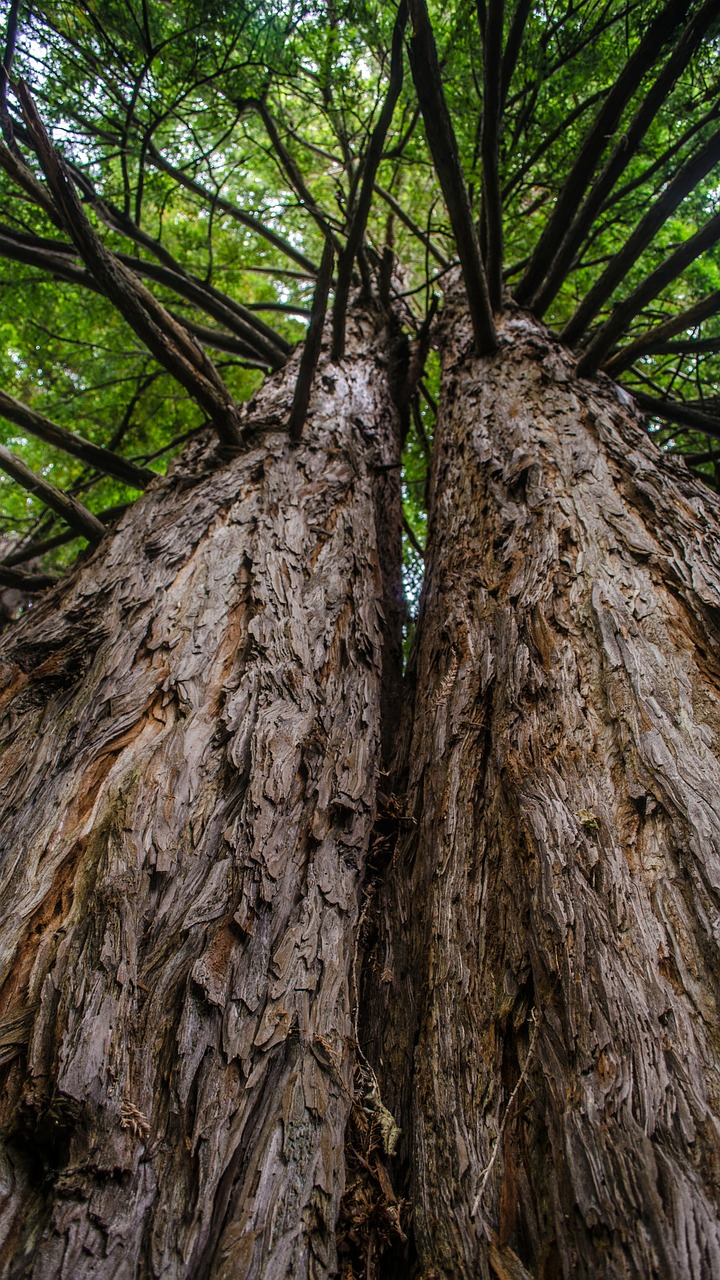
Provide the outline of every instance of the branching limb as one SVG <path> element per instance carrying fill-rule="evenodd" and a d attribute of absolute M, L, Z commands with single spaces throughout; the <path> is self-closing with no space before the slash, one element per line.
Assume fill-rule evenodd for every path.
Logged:
<path fill-rule="evenodd" d="M 260 99 L 250 99 L 244 105 L 251 107 L 259 114 L 282 169 L 301 202 L 310 214 L 322 232 L 326 242 L 329 237 L 333 243 L 334 250 L 339 252 L 340 247 L 334 231 L 307 186 L 298 166 L 283 142 L 274 120 L 265 102 Z"/>
<path fill-rule="evenodd" d="M 109 475 L 136 489 L 143 489 L 155 478 L 155 473 L 145 467 L 140 467 L 105 448 L 98 446 L 49 419 L 0 389 L 0 415 L 38 438 L 87 464 L 103 474 Z"/>
<path fill-rule="evenodd" d="M 448 268 L 451 264 L 449 260 L 435 245 L 428 234 L 419 227 L 391 192 L 376 184 L 375 191 L 419 241 L 424 245 L 429 255 L 444 268 Z"/>
<path fill-rule="evenodd" d="M 661 348 L 664 343 L 679 333 L 687 331 L 711 316 L 720 312 L 720 290 L 715 290 L 693 306 L 646 331 L 613 354 L 604 366 L 607 372 L 614 376 L 633 365 L 636 360 Z"/>
<path fill-rule="evenodd" d="M 25 542 L 6 554 L 0 561 L 0 568 L 7 568 L 33 560 L 74 540 L 78 536 L 74 529 L 64 529 L 63 531 L 48 537 Z M 117 521 L 132 504 L 119 504 L 100 512 L 97 517 L 106 529 Z"/>
<path fill-rule="evenodd" d="M 520 303 L 527 304 L 545 277 L 547 263 L 554 256 L 555 248 L 575 216 L 607 144 L 607 139 L 614 134 L 625 108 L 663 47 L 687 12 L 688 0 L 668 0 L 662 10 L 649 25 L 645 35 L 608 93 L 583 144 L 579 151 L 531 258 L 529 265 L 514 294 Z"/>
<path fill-rule="evenodd" d="M 502 220 L 502 199 L 499 172 L 499 145 L 502 110 L 501 102 L 502 48 L 504 0 L 488 0 L 485 40 L 483 102 L 481 139 L 482 177 L 482 203 L 486 240 L 485 265 L 490 301 L 493 310 L 497 315 L 502 309 L 503 229 Z"/>
<path fill-rule="evenodd" d="M 409 58 L 414 82 L 421 108 L 430 151 L 448 209 L 461 265 L 476 342 L 480 353 L 487 354 L 497 349 L 497 339 L 484 269 L 456 139 L 443 90 L 437 51 L 425 0 L 408 0 L 413 31 L 409 44 Z"/>
<path fill-rule="evenodd" d="M 675 47 L 641 103 L 570 225 L 564 232 L 541 286 L 536 291 L 530 304 L 536 315 L 542 315 L 553 300 L 572 267 L 577 255 L 590 232 L 603 205 L 621 175 L 631 162 L 658 111 L 701 43 L 710 25 L 717 18 L 717 0 L 706 1 L 683 30 Z"/>
<path fill-rule="evenodd" d="M 680 170 L 641 220 L 618 253 L 612 258 L 599 278 L 586 294 L 562 333 L 562 340 L 572 347 L 578 343 L 604 304 L 611 296 L 618 284 L 624 279 L 647 246 L 651 243 L 661 226 L 669 219 L 680 204 L 697 185 L 720 161 L 720 129 L 705 144 Z"/>
<path fill-rule="evenodd" d="M 163 264 L 137 259 L 128 254 L 118 253 L 113 256 L 135 275 L 142 275 L 166 287 L 216 319 L 245 344 L 245 350 L 256 358 L 262 367 L 280 369 L 292 349 L 290 344 L 249 310 L 213 286 L 205 283 L 181 269 L 173 270 Z M 105 293 L 92 275 L 73 260 L 79 252 L 73 244 L 25 234 L 0 224 L 0 255 L 47 271 L 57 278 Z M 196 325 L 182 317 L 176 317 L 176 322 L 194 333 Z"/>
<path fill-rule="evenodd" d="M 64 164 L 49 139 L 26 86 L 20 81 L 18 92 L 28 130 L 62 220 L 80 255 L 104 293 L 124 317 L 155 357 L 180 383 L 210 416 L 223 443 L 237 445 L 241 438 L 239 414 L 230 394 L 216 369 L 200 345 L 162 306 L 133 273 L 120 262 L 103 244 L 88 221 Z"/>
<path fill-rule="evenodd" d="M 653 397 L 635 388 L 626 387 L 641 408 L 649 415 L 697 430 L 715 439 L 720 439 L 720 416 L 715 416 L 689 405 Z"/>
<path fill-rule="evenodd" d="M 417 336 L 411 344 L 407 369 L 403 386 L 400 391 L 397 401 L 400 408 L 404 409 L 412 399 L 416 397 L 417 388 L 423 375 L 432 337 L 432 329 L 439 302 L 437 294 L 433 294 L 428 311 Z"/>
<path fill-rule="evenodd" d="M 50 574 L 34 573 L 6 568 L 0 563 L 0 585 L 30 593 L 53 586 L 59 579 L 55 576 Z"/>
<path fill-rule="evenodd" d="M 63 518 L 77 534 L 87 539 L 94 544 L 104 535 L 105 529 L 100 520 L 74 498 L 60 490 L 45 479 L 37 475 L 19 458 L 3 446 L 0 446 L 0 468 L 25 489 L 35 494 L 47 506 Z"/>
<path fill-rule="evenodd" d="M 239 223 L 255 233 L 301 267 L 312 277 L 316 276 L 318 268 L 309 258 L 279 234 L 229 200 L 208 190 L 161 154 L 154 144 L 148 143 L 146 153 L 149 159 L 156 167 L 170 176 L 180 185 L 200 198 L 209 205 L 213 205 Z"/>
<path fill-rule="evenodd" d="M 623 301 L 617 304 L 610 316 L 595 335 L 578 363 L 577 369 L 580 376 L 593 376 L 604 362 L 605 357 L 618 339 L 627 329 L 634 317 L 693 261 L 716 243 L 720 235 L 720 213 L 718 213 L 698 232 L 682 244 Z"/>
<path fill-rule="evenodd" d="M 403 83 L 403 36 L 407 20 L 407 0 L 401 0 L 393 31 L 388 89 L 382 109 L 372 134 L 365 158 L 362 181 L 356 205 L 347 236 L 346 243 L 339 256 L 337 279 L 333 312 L 333 332 L 332 359 L 337 362 L 344 356 L 346 316 L 354 263 L 363 241 L 373 196 L 376 176 L 382 156 L 383 147 Z"/>
<path fill-rule="evenodd" d="M 296 443 L 300 439 L 307 415 L 313 381 L 321 349 L 323 330 L 332 275 L 334 259 L 334 249 L 332 241 L 327 238 L 319 270 L 312 310 L 300 363 L 288 425 L 290 438 Z"/>
<path fill-rule="evenodd" d="M 511 22 L 506 45 L 502 58 L 501 75 L 501 111 L 504 106 L 522 45 L 524 31 L 527 19 L 532 7 L 532 0 L 518 0 L 516 5 Z"/>
<path fill-rule="evenodd" d="M 411 545 L 420 558 L 424 560 L 425 556 L 424 550 L 419 542 L 415 533 L 406 516 L 403 516 L 403 529 Z"/>
<path fill-rule="evenodd" d="M 7 104 L 7 90 L 14 57 L 17 36 L 19 9 L 19 0 L 12 0 L 8 15 L 5 48 L 0 69 L 0 126 L 3 136 L 10 147 L 13 142 L 13 126 L 9 114 Z"/>

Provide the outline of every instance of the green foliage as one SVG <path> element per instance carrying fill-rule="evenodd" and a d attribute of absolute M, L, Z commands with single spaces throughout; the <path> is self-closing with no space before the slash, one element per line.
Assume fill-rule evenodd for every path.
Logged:
<path fill-rule="evenodd" d="M 159 262 L 248 309 L 290 345 L 302 340 L 315 284 L 306 263 L 318 263 L 327 231 L 342 245 L 354 215 L 371 137 L 387 88 L 395 9 L 372 0 L 101 0 L 40 0 L 22 5 L 13 75 L 25 77 L 58 150 L 83 174 L 83 207 L 107 246 L 146 267 Z M 206 417 L 105 298 L 82 282 L 59 279 L 43 265 L 15 259 L 0 248 L 1 388 L 88 439 L 161 470 Z M 540 0 L 530 8 L 507 97 L 499 143 L 507 281 L 511 288 L 523 270 L 597 111 L 662 5 L 641 0 Z M 720 125 L 717 23 L 671 88 L 602 208 L 545 319 L 560 328 L 682 164 Z M 395 252 L 408 329 L 418 330 L 455 248 L 408 71 L 383 150 L 360 263 L 365 280 L 377 273 L 384 250 Z M 429 5 L 447 100 L 475 215 L 482 211 L 481 136 L 485 65 L 476 5 L 468 0 L 442 4 Z M 711 407 L 720 369 L 718 352 L 681 350 L 645 354 L 627 374 L 627 384 Z M 133 492 L 0 420 L 0 439 L 59 487 L 72 490 L 96 513 L 133 499 Z M 422 573 L 426 479 L 434 416 L 422 395 L 404 453 L 407 592 L 414 614 Z M 595 323 L 720 208 L 717 172 L 700 181 L 629 270 Z M 640 334 L 720 287 L 720 257 L 715 244 L 633 320 L 629 336 Z M 68 244 L 68 238 L 4 170 L 0 170 L 0 231 Z M 5 539 L 47 537 L 62 526 L 34 499 L 0 476 L 0 502 Z M 146 284 L 172 313 L 191 324 L 225 330 L 225 323 L 163 279 L 144 276 Z M 253 359 L 206 347 L 235 399 L 249 398 L 263 374 Z M 605 138 L 605 158 L 622 138 L 670 47 L 637 86 L 612 136 Z M 660 430 L 659 439 L 694 455 L 709 453 L 708 439 L 697 432 Z M 37 177 L 41 171 L 26 137 L 16 99 L 9 95 L 17 145 Z M 718 315 L 711 315 L 679 338 L 692 341 L 720 338 Z M 439 363 L 432 353 L 423 380 L 432 401 L 439 397 Z M 78 543 L 53 550 L 45 564 L 64 564 Z M 507 4 L 503 44 L 507 44 L 516 9 Z M 696 466 L 715 484 L 716 463 L 701 461 Z M 268 132 L 268 115 L 282 146 Z"/>

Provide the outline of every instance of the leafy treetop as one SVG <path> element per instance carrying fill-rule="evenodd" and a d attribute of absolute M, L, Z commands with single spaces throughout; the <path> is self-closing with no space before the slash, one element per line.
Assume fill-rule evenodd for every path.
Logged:
<path fill-rule="evenodd" d="M 580 374 L 608 371 L 635 393 L 660 444 L 683 453 L 712 485 L 720 480 L 720 186 L 720 20 L 716 0 L 522 0 L 440 4 L 403 0 L 397 9 L 368 0 L 246 2 L 134 0 L 12 2 L 7 21 L 0 99 L 0 323 L 5 341 L 0 356 L 0 491 L 4 539 L 0 581 L 34 591 L 109 523 L 194 432 L 211 423 L 226 449 L 243 443 L 236 407 L 308 334 L 287 429 L 297 437 L 303 430 L 324 315 L 331 311 L 333 355 L 342 359 L 348 296 L 358 285 L 391 311 L 415 343 L 417 379 L 408 388 L 405 493 L 409 575 L 417 579 L 422 554 L 424 481 L 437 393 L 437 363 L 428 347 L 443 275 L 460 262 L 479 349 L 493 350 L 497 317 L 510 297 L 550 324 L 577 353 Z"/>

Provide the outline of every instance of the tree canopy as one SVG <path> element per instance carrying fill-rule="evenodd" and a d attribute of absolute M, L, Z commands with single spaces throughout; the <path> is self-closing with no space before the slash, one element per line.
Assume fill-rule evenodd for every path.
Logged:
<path fill-rule="evenodd" d="M 0 96 L 0 322 L 5 340 L 0 358 L 2 582 L 38 590 L 102 531 L 198 429 L 211 423 L 224 449 L 243 447 L 240 406 L 308 333 L 287 429 L 298 439 L 303 429 L 326 309 L 332 311 L 333 355 L 342 358 L 348 298 L 359 288 L 387 308 L 410 341 L 405 484 L 408 573 L 417 579 L 423 542 L 423 491 L 437 390 L 431 335 L 444 278 L 460 264 L 479 351 L 495 348 L 497 312 L 516 303 L 546 321 L 577 355 L 579 373 L 592 378 L 605 370 L 637 398 L 659 443 L 685 457 L 715 487 L 720 476 L 720 267 L 718 10 L 715 0 L 556 0 L 438 4 L 403 0 L 398 9 L 366 0 L 216 4 L 214 0 L 23 3 L 14 0 L 8 12 Z"/>

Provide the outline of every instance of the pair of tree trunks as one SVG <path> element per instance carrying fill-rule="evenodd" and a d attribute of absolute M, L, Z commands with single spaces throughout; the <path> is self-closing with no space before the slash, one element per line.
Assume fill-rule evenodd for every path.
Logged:
<path fill-rule="evenodd" d="M 717 1216 L 720 711 L 716 639 L 720 589 L 718 505 L 678 463 L 660 457 L 611 381 L 578 381 L 569 357 L 539 324 L 511 311 L 500 324 L 498 351 L 477 358 L 469 318 L 451 297 L 442 323 L 443 393 L 433 462 L 427 572 L 415 649 L 400 701 L 400 420 L 391 395 L 388 330 L 369 312 L 355 314 L 341 364 L 321 353 L 303 439 L 293 444 L 285 431 L 297 364 L 269 380 L 242 420 L 247 449 L 228 461 L 197 441 L 168 478 L 153 484 L 91 558 L 8 633 L 3 648 L 4 755 L 0 1040 L 3 1075 L 0 1258 L 5 1277 L 421 1277 L 720 1276 Z M 357 1128 L 376 1133 L 361 1222 Z M 376 1231 L 381 1196 L 396 1226 Z"/>

